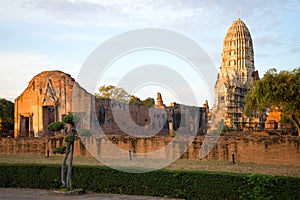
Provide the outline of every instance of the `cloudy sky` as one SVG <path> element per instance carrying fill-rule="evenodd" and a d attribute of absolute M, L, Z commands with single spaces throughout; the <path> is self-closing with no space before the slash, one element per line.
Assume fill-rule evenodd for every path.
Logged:
<path fill-rule="evenodd" d="M 243 1 L 220 1 L 180 0 L 42 0 L 0 0 L 0 98 L 16 99 L 26 87 L 31 78 L 41 71 L 58 69 L 70 74 L 76 79 L 81 66 L 92 51 L 103 42 L 118 34 L 128 31 L 143 28 L 161 28 L 175 31 L 184 35 L 198 43 L 206 52 L 212 60 L 217 69 L 221 62 L 222 43 L 228 28 L 238 16 L 244 21 L 250 30 L 254 45 L 255 65 L 261 76 L 268 68 L 273 67 L 280 69 L 291 69 L 300 65 L 300 1 L 263 1 L 259 0 Z"/>

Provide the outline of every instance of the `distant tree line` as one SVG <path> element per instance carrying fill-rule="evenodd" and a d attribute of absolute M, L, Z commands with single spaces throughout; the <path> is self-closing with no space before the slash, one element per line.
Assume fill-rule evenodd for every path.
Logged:
<path fill-rule="evenodd" d="M 123 88 L 114 86 L 112 85 L 107 85 L 109 86 L 104 85 L 99 88 L 99 92 L 94 95 L 98 98 L 107 98 L 112 99 L 119 102 L 131 105 L 139 105 L 144 106 L 151 107 L 155 105 L 155 102 L 153 98 L 149 97 L 144 100 L 141 100 L 140 98 L 130 94 L 125 90 Z"/>
<path fill-rule="evenodd" d="M 1 129 L 0 131 L 3 133 L 8 133 L 8 132 L 13 130 L 14 128 L 14 103 L 5 99 L 1 98 L 0 101 L 0 123 Z"/>

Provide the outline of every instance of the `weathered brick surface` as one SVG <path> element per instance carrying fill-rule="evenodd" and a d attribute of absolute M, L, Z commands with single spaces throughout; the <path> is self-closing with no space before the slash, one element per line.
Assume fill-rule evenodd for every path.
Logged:
<path fill-rule="evenodd" d="M 137 135 L 142 133 L 151 137 L 153 131 L 160 135 L 169 135 L 169 122 L 172 122 L 174 131 L 178 129 L 180 125 L 191 132 L 195 132 L 199 135 L 203 135 L 206 133 L 207 117 L 207 109 L 200 107 L 189 107 L 177 104 L 171 107 L 161 108 L 150 108 L 143 106 L 123 104 L 106 98 L 101 99 L 97 99 L 80 86 L 70 75 L 60 71 L 44 71 L 32 78 L 27 87 L 19 97 L 15 100 L 14 137 L 35 137 L 54 136 L 53 132 L 48 130 L 48 125 L 53 122 L 62 121 L 63 116 L 70 113 L 75 113 L 79 116 L 80 120 L 77 124 L 78 129 L 82 128 L 87 129 L 92 131 L 97 130 L 100 124 L 102 130 L 107 134 L 119 134 L 130 133 Z"/>
<path fill-rule="evenodd" d="M 300 166 L 300 138 L 296 136 L 267 136 L 269 137 L 254 135 L 238 135 L 236 136 L 223 136 L 219 137 L 217 143 L 207 155 L 203 156 L 202 160 L 216 160 L 231 161 L 232 152 L 234 153 L 236 161 L 257 163 L 264 164 L 276 164 Z M 75 143 L 75 156 L 91 156 L 91 153 L 96 155 L 100 158 L 113 158 L 128 157 L 128 152 L 131 151 L 133 158 L 147 158 L 151 154 L 134 154 L 137 153 L 147 153 L 159 150 L 159 154 L 155 154 L 156 158 L 173 158 L 177 152 L 184 152 L 181 158 L 194 160 L 199 159 L 201 146 L 205 149 L 209 149 L 209 143 L 204 143 L 204 136 L 197 136 L 191 144 L 185 141 L 172 143 L 172 148 L 163 148 L 167 145 L 174 139 L 173 137 L 163 136 L 147 138 L 135 138 L 127 136 L 119 136 L 111 136 L 104 138 L 82 138 L 82 141 L 78 138 Z M 0 138 L 0 154 L 6 154 L 10 155 L 21 154 L 35 154 L 46 155 L 48 149 L 52 156 L 52 149 L 65 144 L 63 138 L 30 138 L 26 139 L 20 138 Z M 122 154 L 110 147 L 112 147 L 124 150 Z M 87 151 L 83 143 L 88 144 L 88 148 L 91 152 Z"/>
<path fill-rule="evenodd" d="M 73 86 L 75 81 L 70 75 L 60 71 L 45 71 L 32 78 L 27 87 L 24 91 L 15 101 L 15 114 L 14 131 L 15 137 L 36 137 L 40 135 L 47 130 L 48 123 L 52 121 L 61 121 L 63 115 L 67 114 L 72 111 L 72 92 Z M 53 113 L 52 119 L 47 119 L 47 123 L 45 125 L 45 121 L 44 110 L 48 108 L 53 108 Z"/>

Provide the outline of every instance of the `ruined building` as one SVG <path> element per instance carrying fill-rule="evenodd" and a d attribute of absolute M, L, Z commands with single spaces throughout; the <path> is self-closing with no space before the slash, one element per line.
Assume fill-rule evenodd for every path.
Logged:
<path fill-rule="evenodd" d="M 192 107 L 174 103 L 170 106 L 164 106 L 161 94 L 157 92 L 157 99 L 155 107 L 148 107 L 137 105 L 130 105 L 104 98 L 96 99 L 95 103 L 95 107 L 97 115 L 97 119 L 103 132 L 107 135 L 110 134 L 119 134 L 123 135 L 128 133 L 132 135 L 143 136 L 152 136 L 156 129 L 158 131 L 156 135 L 173 135 L 176 130 L 184 134 L 197 135 L 202 135 L 206 134 L 207 126 L 207 109 L 204 107 Z M 128 110 L 130 116 L 126 115 Z"/>
<path fill-rule="evenodd" d="M 249 90 L 249 85 L 259 78 L 254 66 L 254 57 L 253 44 L 249 30 L 243 21 L 238 17 L 229 28 L 224 39 L 222 55 L 222 61 L 215 86 L 215 103 L 212 112 L 212 118 L 217 116 L 213 113 L 221 112 L 224 117 L 224 121 L 227 126 L 238 130 L 242 130 L 246 128 L 259 129 L 263 129 L 263 118 L 260 116 L 249 118 L 244 114 L 245 98 Z"/>
<path fill-rule="evenodd" d="M 24 92 L 15 100 L 14 137 L 34 137 L 53 136 L 54 133 L 48 130 L 48 125 L 53 122 L 62 121 L 64 115 L 71 113 L 75 114 L 81 119 L 77 124 L 77 129 L 84 128 L 98 133 L 94 121 L 98 123 L 105 134 L 124 134 L 141 135 L 150 136 L 146 134 L 151 132 L 151 130 L 158 130 L 157 135 L 169 135 L 171 131 L 176 131 L 180 128 L 183 132 L 187 133 L 206 134 L 207 113 L 207 109 L 199 107 L 189 107 L 177 104 L 167 108 L 163 103 L 161 94 L 158 94 L 157 104 L 154 109 L 143 106 L 123 104 L 106 98 L 101 99 L 97 99 L 82 88 L 79 85 L 70 75 L 60 71 L 45 71 L 32 78 Z M 127 113 L 131 114 L 128 117 Z"/>
<path fill-rule="evenodd" d="M 72 89 L 75 81 L 71 76 L 60 71 L 45 71 L 35 76 L 34 76 L 23 93 L 15 99 L 14 136 L 17 137 L 32 137 L 45 136 L 49 134 L 48 128 L 48 124 L 58 121 L 62 121 L 62 117 L 72 111 Z"/>

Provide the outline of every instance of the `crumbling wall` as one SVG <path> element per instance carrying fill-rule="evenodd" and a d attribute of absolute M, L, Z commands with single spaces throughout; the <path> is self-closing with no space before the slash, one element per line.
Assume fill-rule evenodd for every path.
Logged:
<path fill-rule="evenodd" d="M 212 160 L 231 161 L 232 152 L 234 153 L 236 161 L 243 162 L 250 162 L 264 164 L 276 164 L 300 166 L 300 138 L 296 136 L 270 136 L 248 135 L 238 135 L 236 136 L 220 136 L 216 144 L 208 155 L 204 155 L 201 159 L 206 160 Z M 91 156 L 91 153 L 87 151 L 83 143 L 88 144 L 89 148 L 93 148 L 93 152 L 102 158 L 104 155 L 108 158 L 119 158 L 120 156 L 117 152 L 109 151 L 109 145 L 113 144 L 126 152 L 139 153 L 149 153 L 163 148 L 173 140 L 174 137 L 164 136 L 145 138 L 136 138 L 128 136 L 123 136 L 118 135 L 102 138 L 85 137 L 81 141 L 78 137 L 75 142 L 75 156 Z M 64 140 L 61 136 L 56 138 L 0 138 L 0 154 L 14 155 L 19 154 L 32 154 L 47 155 L 47 150 L 52 156 L 52 149 L 65 144 Z M 157 156 L 157 158 L 171 158 L 175 155 L 174 152 L 184 152 L 180 158 L 193 160 L 200 159 L 200 151 L 201 147 L 206 148 L 204 145 L 204 136 L 197 136 L 190 145 L 182 137 L 182 141 L 173 143 L 173 150 L 167 149 Z M 137 153 L 132 159 L 141 158 Z M 143 156 L 147 158 L 147 154 Z M 205 143 L 208 147 L 208 143 Z"/>

